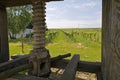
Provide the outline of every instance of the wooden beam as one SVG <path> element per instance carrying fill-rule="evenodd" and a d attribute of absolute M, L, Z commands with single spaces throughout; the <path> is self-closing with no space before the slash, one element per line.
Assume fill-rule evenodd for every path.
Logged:
<path fill-rule="evenodd" d="M 23 65 L 28 63 L 29 55 L 25 55 L 25 56 L 20 57 L 16 59 L 6 62 L 0 64 L 0 73 L 4 72 L 5 71 L 10 70 L 12 68 L 19 67 L 17 66 Z"/>
<path fill-rule="evenodd" d="M 0 78 L 4 78 L 3 77 L 5 78 L 6 74 L 8 76 L 10 76 L 16 73 L 27 69 L 32 68 L 32 64 L 28 64 L 28 61 L 29 55 L 25 55 L 27 56 L 21 56 L 18 58 L 17 58 L 14 60 L 4 63 L 3 62 L 0 66 Z M 97 62 L 91 62 L 79 61 L 77 69 L 77 71 L 88 72 L 93 73 L 97 73 L 97 75 L 99 78 L 100 80 L 101 76 L 101 63 Z M 62 59 L 70 56 L 70 54 L 65 54 L 67 55 L 63 55 L 55 57 L 51 59 L 51 67 L 56 68 L 60 68 L 65 69 L 65 68 L 69 62 L 69 60 L 64 60 Z"/>
<path fill-rule="evenodd" d="M 89 62 L 83 61 L 79 61 L 77 69 L 77 71 L 85 72 L 94 73 L 101 72 L 101 63 L 99 62 Z M 61 59 L 63 60 L 56 61 L 51 64 L 51 67 L 56 68 L 58 68 L 65 69 L 65 68 L 69 62 L 69 60 Z"/>
<path fill-rule="evenodd" d="M 10 60 L 9 59 L 9 53 L 8 40 L 8 33 L 7 20 L 7 15 L 6 8 L 4 7 L 0 7 L 0 63 L 3 62 Z"/>
<path fill-rule="evenodd" d="M 33 64 L 28 62 L 28 59 L 29 55 L 25 55 L 27 56 L 23 56 L 21 57 L 16 59 L 9 62 L 4 63 L 0 65 L 0 79 L 2 79 L 2 80 L 11 76 L 17 73 L 18 72 L 33 68 Z M 65 54 L 67 55 L 63 55 L 51 58 L 51 63 L 52 63 L 56 60 L 57 61 L 63 58 L 69 57 L 71 55 L 69 54 Z"/>
<path fill-rule="evenodd" d="M 69 62 L 66 67 L 64 72 L 60 78 L 59 80 L 74 80 L 75 78 L 76 73 L 79 60 L 80 56 L 78 55 L 74 55 L 73 57 Z"/>
<path fill-rule="evenodd" d="M 11 77 L 14 79 L 6 79 L 9 80 L 50 80 L 52 79 L 38 77 L 34 76 L 26 75 L 16 75 Z"/>
<path fill-rule="evenodd" d="M 96 73 L 97 79 L 98 80 L 103 80 L 102 73 L 101 71 Z"/>
<path fill-rule="evenodd" d="M 11 69 L 12 68 L 13 68 L 17 67 L 21 65 L 28 64 L 29 63 L 28 58 L 29 60 L 29 55 L 24 55 L 26 56 L 20 56 L 20 57 L 10 61 L 0 64 L 0 73 Z M 70 54 L 66 54 L 64 55 L 60 55 L 56 57 L 53 57 L 51 60 L 53 64 L 54 62 L 67 57 L 72 56 Z"/>
<path fill-rule="evenodd" d="M 32 4 L 32 0 L 0 0 L 0 5 L 8 7 L 21 6 L 27 5 L 31 5 Z M 57 1 L 64 1 L 62 0 L 46 0 L 46 2 Z"/>
<path fill-rule="evenodd" d="M 102 72 L 104 80 L 120 80 L 120 68 L 119 70 L 120 66 L 120 0 L 102 0 L 103 2 L 103 12 L 102 17 L 103 15 L 102 20 Z"/>
<path fill-rule="evenodd" d="M 101 63 L 100 62 L 87 62 L 87 61 L 79 61 L 78 68 L 77 68 L 77 71 L 82 71 L 83 72 L 97 73 L 97 72 L 101 72 Z M 53 68 L 62 68 L 62 69 L 65 69 L 66 66 L 67 66 L 68 63 L 69 63 L 69 60 L 62 59 L 63 58 L 70 56 L 70 54 L 66 54 L 66 55 L 59 55 L 58 57 L 55 57 L 52 59 L 51 67 L 53 67 Z M 4 64 L 4 66 L 3 65 L 0 66 L 0 69 L 1 69 L 6 66 L 5 65 L 7 66 L 8 65 L 10 66 L 11 65 L 11 63 L 14 63 L 12 65 L 16 64 L 17 62 L 22 62 L 22 64 L 28 63 L 24 61 L 23 62 L 22 61 L 16 61 L 16 63 L 15 62 L 11 62 L 10 64 Z M 23 61 L 25 58 L 22 58 L 23 56 L 13 56 L 12 58 L 17 59 L 17 58 L 20 59 L 20 57 L 22 58 Z M 58 60 L 59 59 L 59 60 Z M 61 59 L 61 60 L 60 59 Z"/>
<path fill-rule="evenodd" d="M 16 67 L 12 69 L 10 69 L 6 71 L 0 73 L 0 79 L 4 80 L 5 79 L 11 76 L 16 74 L 17 73 L 21 71 L 26 70 L 32 67 L 32 65 L 30 64 L 27 64 L 23 65 Z"/>

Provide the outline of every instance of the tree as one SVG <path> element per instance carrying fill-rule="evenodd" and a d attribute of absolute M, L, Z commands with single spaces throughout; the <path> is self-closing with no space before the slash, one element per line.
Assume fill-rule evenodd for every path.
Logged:
<path fill-rule="evenodd" d="M 22 53 L 24 53 L 24 42 L 23 37 L 24 31 L 29 23 L 31 22 L 31 18 L 32 14 L 31 15 L 32 9 L 31 11 L 31 6 L 21 6 L 19 7 L 15 7 L 9 8 L 7 9 L 8 13 L 8 23 L 9 31 L 9 35 L 11 39 L 16 39 L 16 34 L 21 33 L 22 34 L 21 37 Z"/>
<path fill-rule="evenodd" d="M 26 26 L 30 23 L 32 14 L 31 15 L 32 9 L 31 11 L 31 6 L 22 6 L 18 7 L 15 7 L 7 8 L 8 14 L 8 21 L 9 35 L 11 39 L 16 38 L 16 34 L 20 33 L 21 31 L 23 33 L 26 28 Z"/>

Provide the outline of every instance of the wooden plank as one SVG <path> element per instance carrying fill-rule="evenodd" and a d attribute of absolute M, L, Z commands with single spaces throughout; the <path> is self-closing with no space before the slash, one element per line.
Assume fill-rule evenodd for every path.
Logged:
<path fill-rule="evenodd" d="M 77 71 L 87 72 L 94 73 L 101 72 L 101 63 L 99 62 L 89 62 L 83 61 L 79 61 L 78 68 L 77 66 Z M 66 69 L 65 68 L 69 62 L 69 60 L 63 60 L 65 59 L 57 61 L 56 61 L 50 65 L 54 68 Z"/>
<path fill-rule="evenodd" d="M 14 60 L 13 60 L 6 62 L 0 64 L 0 73 L 4 71 L 6 71 L 10 69 L 18 66 L 21 65 L 28 63 L 28 61 L 29 55 L 24 55 L 26 56 L 23 56 Z"/>
<path fill-rule="evenodd" d="M 103 22 L 102 27 L 103 27 L 102 30 L 102 37 L 103 35 L 102 40 L 102 72 L 104 80 L 120 80 L 120 68 L 119 70 L 120 66 L 120 0 L 103 0 L 103 11 L 102 24 Z"/>
<path fill-rule="evenodd" d="M 10 69 L 6 71 L 0 73 L 0 79 L 2 79 L 2 80 L 7 78 L 11 76 L 11 75 L 15 75 L 17 72 L 25 70 L 29 68 L 29 67 L 33 67 L 32 66 L 31 64 L 26 64 L 24 65 L 23 65 L 16 67 L 12 69 Z"/>
<path fill-rule="evenodd" d="M 0 7 L 0 63 L 4 62 L 9 60 L 9 53 L 8 40 L 8 33 L 7 20 L 7 15 L 6 8 L 4 7 Z"/>
<path fill-rule="evenodd" d="M 15 79 L 20 80 L 50 80 L 52 79 L 43 78 L 34 76 L 24 75 L 16 75 L 12 77 L 13 79 L 12 80 L 14 79 L 17 80 Z"/>
<path fill-rule="evenodd" d="M 0 65 L 0 79 L 4 79 L 13 75 L 17 73 L 18 72 L 23 71 L 27 69 L 31 69 L 33 64 L 28 62 L 29 55 L 25 55 L 27 56 L 23 56 L 9 62 L 3 63 Z M 67 55 L 63 55 L 51 58 L 51 63 L 54 62 L 55 59 L 56 61 L 61 59 L 64 58 L 68 57 L 71 55 L 69 54 L 65 54 Z"/>
<path fill-rule="evenodd" d="M 0 73 L 4 71 L 6 71 L 12 68 L 22 65 L 29 63 L 28 59 L 29 57 L 29 55 L 23 55 L 25 56 L 20 56 L 20 57 L 10 61 L 0 64 Z M 56 57 L 51 58 L 51 60 L 52 62 L 57 61 L 64 58 L 72 56 L 71 55 L 69 52 L 68 54 L 62 55 L 60 55 Z"/>
<path fill-rule="evenodd" d="M 0 5 L 8 7 L 19 6 L 27 5 L 31 5 L 32 4 L 32 0 L 0 0 Z M 46 2 L 55 1 L 64 1 L 62 0 L 46 0 Z"/>
<path fill-rule="evenodd" d="M 80 56 L 78 55 L 74 55 L 72 59 L 71 58 L 71 62 L 70 60 L 66 67 L 64 72 L 60 78 L 59 80 L 74 80 L 75 78 L 77 68 Z"/>
<path fill-rule="evenodd" d="M 102 73 L 103 72 L 98 72 L 96 73 L 97 79 L 98 80 L 103 80 Z"/>

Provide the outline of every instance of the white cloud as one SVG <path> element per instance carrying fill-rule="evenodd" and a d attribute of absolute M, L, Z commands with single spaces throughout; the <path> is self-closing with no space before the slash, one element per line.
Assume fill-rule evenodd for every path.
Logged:
<path fill-rule="evenodd" d="M 96 6 L 98 4 L 95 2 L 91 1 L 90 3 L 86 3 L 82 4 L 82 7 L 91 7 L 91 8 Z"/>
<path fill-rule="evenodd" d="M 47 22 L 46 20 L 48 28 L 69 28 L 78 27 L 79 24 L 79 27 L 101 27 L 101 11 L 99 11 L 101 7 L 98 7 L 98 3 L 100 5 L 99 1 L 101 0 L 85 0 L 85 1 L 83 0 L 79 1 L 81 0 L 76 1 L 78 0 L 66 0 L 60 3 L 59 2 L 55 4 L 54 2 L 52 5 L 52 3 L 47 6 Z M 78 14 L 80 13 L 83 15 Z M 72 15 L 73 12 L 73 17 Z M 83 12 L 85 13 L 82 13 Z M 78 16 L 80 17 L 77 17 Z"/>
<path fill-rule="evenodd" d="M 57 9 L 58 8 L 53 7 L 49 7 L 49 8 L 46 9 L 52 11 L 53 11 Z"/>
<path fill-rule="evenodd" d="M 91 2 L 79 3 L 73 3 L 67 4 L 63 7 L 66 8 L 64 7 L 69 8 L 79 8 L 79 9 L 92 8 L 94 7 L 98 4 L 94 1 L 89 1 Z"/>
<path fill-rule="evenodd" d="M 47 19 L 47 21 L 46 21 L 49 29 L 50 28 L 79 28 L 77 27 L 81 28 L 90 27 L 101 27 L 101 20 L 100 19 L 92 20 L 74 20 L 74 21 L 63 19 L 58 20 L 52 19 Z M 79 25 L 79 26 L 78 27 L 78 25 Z M 100 26 L 98 26 L 98 25 L 99 25 Z"/>

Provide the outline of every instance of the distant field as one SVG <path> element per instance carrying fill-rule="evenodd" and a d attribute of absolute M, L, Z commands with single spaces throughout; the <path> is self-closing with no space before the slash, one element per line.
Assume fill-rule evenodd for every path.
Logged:
<path fill-rule="evenodd" d="M 81 60 L 88 61 L 101 61 L 101 29 L 98 28 L 94 29 L 79 29 L 75 28 L 77 29 L 51 29 L 46 32 L 46 48 L 49 49 L 51 56 L 56 56 L 62 54 L 71 53 L 72 55 L 75 54 L 80 54 L 81 58 Z M 11 55 L 18 54 L 22 54 L 21 51 L 21 44 L 20 40 L 10 40 L 9 47 L 10 45 L 10 53 Z M 25 42 L 24 51 L 27 55 L 31 49 L 32 51 L 32 40 L 30 39 L 25 39 Z"/>

